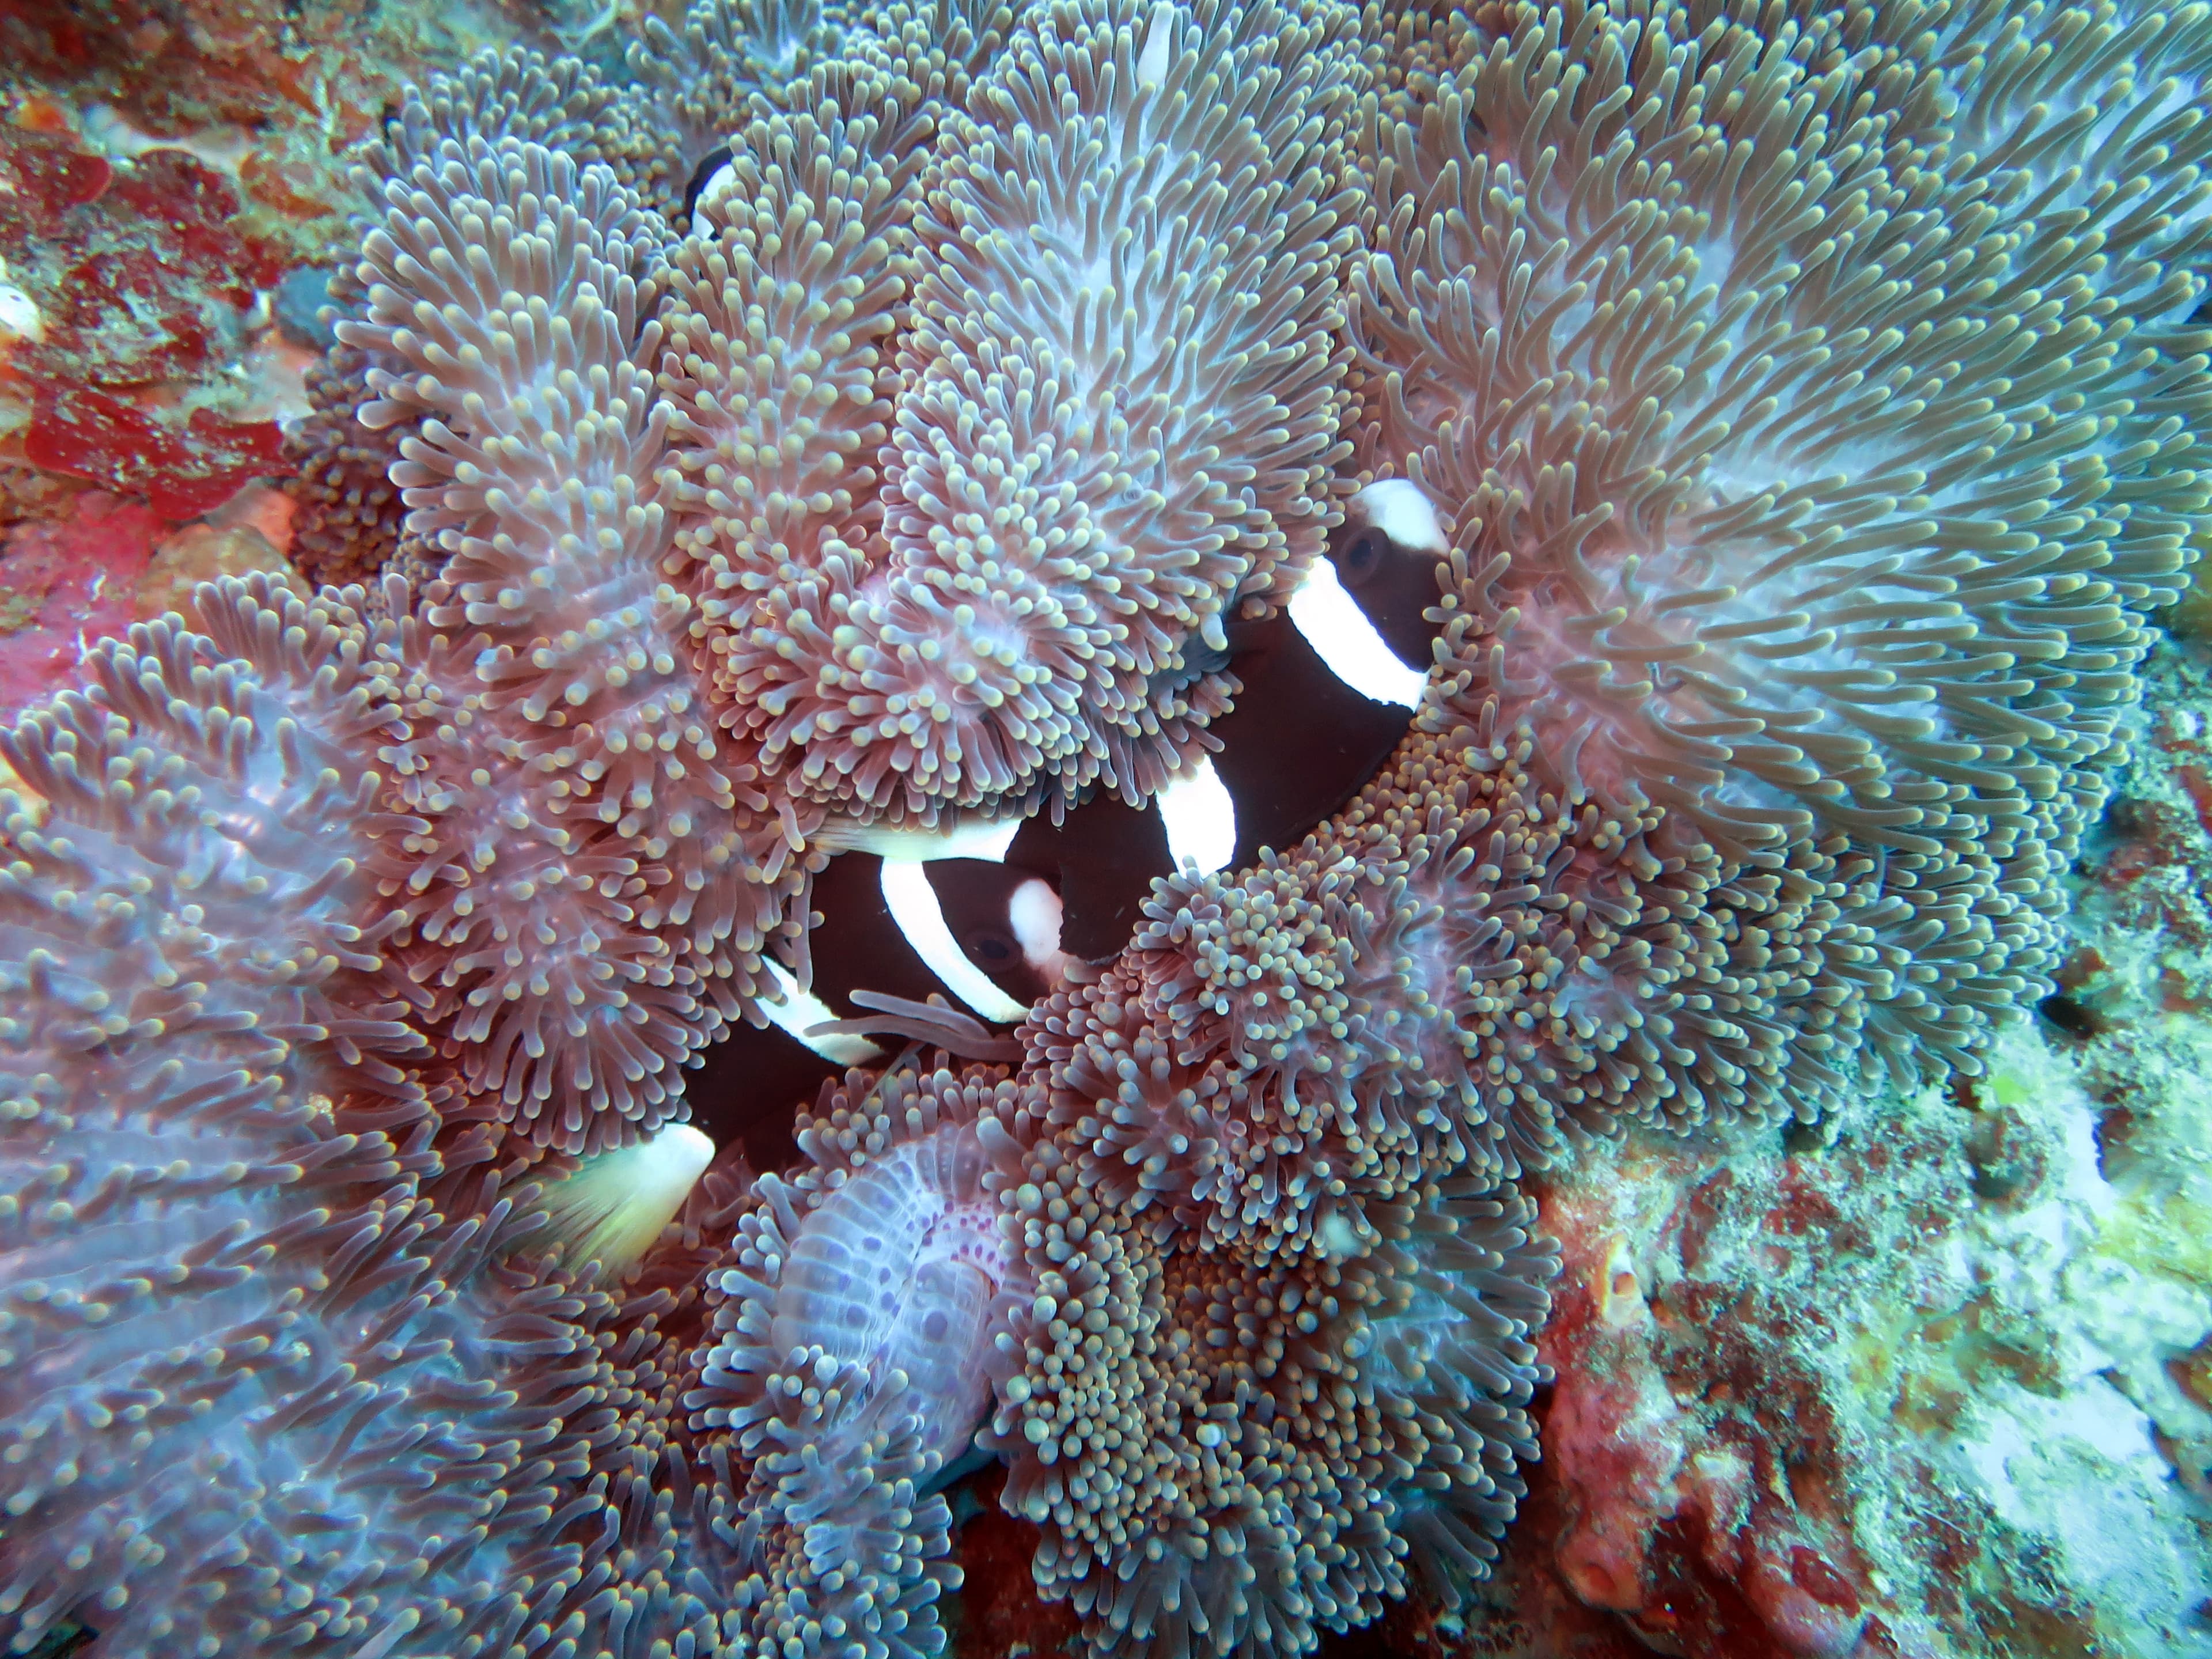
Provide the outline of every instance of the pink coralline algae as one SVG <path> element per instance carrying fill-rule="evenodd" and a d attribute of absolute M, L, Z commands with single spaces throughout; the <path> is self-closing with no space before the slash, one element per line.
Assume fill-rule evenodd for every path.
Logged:
<path fill-rule="evenodd" d="M 1753 1301 L 1708 1255 L 1705 1237 L 1722 1206 L 1768 1198 L 1767 1226 L 1790 1213 L 1790 1194 L 1739 1195 L 1726 1169 L 1694 1188 L 1659 1231 L 1679 1255 L 1664 1286 L 1643 1282 L 1630 1242 L 1641 1218 L 1585 1202 L 1555 1207 L 1549 1214 L 1571 1241 L 1546 1349 L 1566 1360 L 1546 1426 L 1567 1513 L 1557 1559 L 1561 1577 L 1582 1604 L 1620 1614 L 1636 1630 L 1661 1642 L 1732 1644 L 1737 1651 L 1831 1656 L 1855 1651 L 1875 1599 L 1870 1573 L 1818 1480 L 1784 1478 L 1785 1467 L 1814 1462 L 1838 1431 L 1821 1409 L 1821 1389 L 1786 1352 L 1777 1310 L 1760 1298 L 1729 1322 L 1729 1335 L 1716 1344 L 1692 1323 L 1729 1293 Z M 1751 1429 L 1730 1409 L 1725 1385 L 1709 1401 L 1678 1387 L 1680 1347 L 1692 1341 L 1712 1351 L 1711 1370 L 1789 1403 L 1790 1409 Z M 1796 1266 L 1795 1252 L 1751 1230 L 1757 1269 L 1772 1276 Z M 1868 1248 L 1839 1227 L 1826 1253 L 1846 1263 Z"/>
<path fill-rule="evenodd" d="M 45 526 L 19 535 L 0 562 L 0 579 L 7 588 L 4 634 L 0 634 L 0 707 L 13 712 L 74 678 L 78 659 L 92 641 L 126 627 L 133 615 L 132 599 L 165 527 L 155 512 L 106 497 L 81 501 L 69 521 Z"/>
<path fill-rule="evenodd" d="M 2071 857 L 2207 503 L 2191 433 L 2208 416 L 2211 15 L 2200 7 L 1369 6 L 1325 0 L 935 0 L 842 13 L 712 0 L 635 46 L 628 82 L 518 51 L 415 94 L 363 152 L 364 237 L 307 441 L 318 535 L 362 538 L 382 579 L 308 595 L 265 575 L 226 580 L 88 653 L 82 679 L 0 732 L 15 775 L 0 889 L 0 1623 L 18 1651 L 72 1623 L 105 1655 L 900 1656 L 944 1647 L 955 1478 L 995 1462 L 1002 1507 L 1037 1530 L 1032 1577 L 1097 1655 L 1296 1655 L 1406 1599 L 1468 1612 L 1527 1489 L 1560 1252 L 1522 1184 L 1629 1122 L 1680 1132 L 1817 1121 L 1870 1076 L 1973 1074 L 1996 1020 L 2047 988 Z M 558 1198 L 616 1169 L 696 1170 L 685 1069 L 806 994 L 813 896 L 838 855 L 897 857 L 1188 785 L 1239 711 L 1238 652 L 1329 585 L 1428 681 L 1381 769 L 1241 866 L 1164 872 L 1118 951 L 1065 962 L 1011 1036 L 908 999 L 873 1030 L 919 1039 L 847 1072 L 798 1115 L 798 1167 L 755 1176 L 731 1147 L 678 1202 L 653 1181 L 643 1256 L 592 1261 Z M 1626 1490 L 1569 1564 L 1589 1600 L 1644 1616 L 1635 1492 L 1694 1470 L 1711 1554 L 1803 1652 L 1844 1651 L 1875 1626 L 1858 1561 L 1675 1417 L 1633 1332 L 1591 1309 L 1589 1238 L 1568 1228 L 1567 1320 L 1613 1332 L 1618 1398 L 1577 1377 L 1553 1402 L 1577 1479 Z M 1376 481 L 1413 492 L 1448 548 L 1334 535 Z M 1370 587 L 1375 558 L 1417 561 L 1418 624 Z M 1596 1471 L 1589 1450 L 1633 1418 L 1639 1466 Z"/>
<path fill-rule="evenodd" d="M 271 419 L 240 419 L 178 398 L 183 391 L 207 395 L 239 357 L 258 290 L 275 284 L 284 269 L 280 250 L 242 225 L 239 194 L 229 180 L 179 147 L 155 149 L 122 172 L 70 135 L 26 130 L 19 122 L 0 129 L 0 244 L 10 259 L 6 278 L 36 315 L 26 337 L 6 339 L 6 378 L 23 388 L 30 417 L 21 436 L 21 459 L 42 470 L 146 498 L 170 522 L 191 519 L 228 500 L 248 480 L 284 472 L 282 434 Z M 23 332 L 27 319 L 11 318 L 9 335 Z"/>

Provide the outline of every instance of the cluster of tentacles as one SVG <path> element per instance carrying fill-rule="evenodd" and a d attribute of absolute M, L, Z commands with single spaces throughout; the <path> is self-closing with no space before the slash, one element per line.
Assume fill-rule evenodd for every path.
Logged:
<path fill-rule="evenodd" d="M 1484 1571 L 1522 1492 L 1552 1252 L 1517 1182 L 1619 1125 L 1808 1120 L 1871 1063 L 1906 1077 L 1972 1065 L 1990 1022 L 2040 984 L 2069 856 L 2208 500 L 2191 432 L 2212 412 L 2211 333 L 2196 321 L 2212 225 L 2212 14 L 2186 4 L 1348 6 L 1339 0 L 1038 0 L 1024 9 L 939 3 L 832 16 L 713 3 L 640 44 L 631 86 L 517 53 L 415 97 L 363 161 L 376 207 L 308 442 L 325 561 L 395 573 L 352 588 L 231 582 L 88 654 L 85 682 L 0 733 L 17 778 L 0 883 L 0 1629 L 20 1651 L 73 1620 L 104 1655 L 896 1655 L 937 1651 L 952 1553 L 945 1483 L 988 1457 L 1097 1653 L 1296 1654 L 1412 1590 L 1453 1601 Z M 1133 939 L 1032 1008 L 1010 1065 L 906 1048 L 801 1113 L 796 1170 L 710 1167 L 632 1271 L 592 1265 L 559 1200 L 683 1128 L 684 1065 L 806 977 L 810 882 L 871 828 L 1055 811 L 1106 789 L 1140 801 L 1193 764 L 1239 690 L 1230 631 L 1286 604 L 1363 482 L 1408 480 L 1443 523 L 1427 697 L 1384 771 L 1297 846 L 1158 884 Z"/>

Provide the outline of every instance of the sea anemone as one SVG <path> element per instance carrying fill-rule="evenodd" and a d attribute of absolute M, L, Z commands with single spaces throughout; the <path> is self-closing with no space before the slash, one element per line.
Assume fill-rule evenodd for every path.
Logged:
<path fill-rule="evenodd" d="M 1427 31 L 1419 88 L 1370 130 L 1376 243 L 1350 283 L 1367 465 L 1418 480 L 1453 523 L 1451 659 L 1467 690 L 1535 730 L 1562 787 L 1619 813 L 1665 808 L 1674 847 L 1705 839 L 1733 863 L 1817 848 L 1888 974 L 1865 1016 L 1881 1052 L 1903 1067 L 1968 1065 L 1990 1012 L 2014 1005 L 2047 962 L 2055 870 L 2077 837 L 2148 640 L 2142 612 L 2175 597 L 2204 485 L 2185 461 L 2203 395 L 2196 308 L 2208 240 L 2203 28 L 2195 12 L 2145 6 L 2069 19 L 2055 36 L 2004 7 L 1956 8 L 1910 41 L 1876 15 L 1815 10 L 1757 27 L 1711 8 L 1632 16 L 1583 6 L 1452 15 Z"/>
<path fill-rule="evenodd" d="M 1145 1195 L 1112 1200 L 1033 1104 L 1006 1126 L 1025 1150 L 1017 1186 L 1002 1175 L 1035 1295 L 1000 1340 L 1021 1367 L 1002 1387 L 991 1443 L 1013 1456 L 1004 1501 L 1045 1528 L 1035 1569 L 1042 1589 L 1071 1596 L 1095 1651 L 1298 1651 L 1313 1644 L 1316 1627 L 1363 1624 L 1407 1589 L 1402 1559 L 1412 1547 L 1447 1597 L 1483 1570 L 1523 1487 L 1516 1462 L 1534 1455 L 1534 1429 L 1522 1407 L 1540 1376 L 1528 1338 L 1543 1316 L 1557 1249 L 1533 1232 L 1534 1206 L 1510 1188 L 1455 1176 L 1371 1212 L 1388 1240 L 1338 1259 L 1261 1264 L 1238 1250 L 1197 1249 L 1128 1223 Z"/>
<path fill-rule="evenodd" d="M 678 395 L 713 398 L 696 428 L 723 427 L 694 540 L 705 640 L 723 715 L 799 791 L 851 808 L 921 813 L 1051 793 L 1072 800 L 1097 779 L 1137 799 L 1157 791 L 1224 699 L 1219 679 L 1186 665 L 1187 642 L 1218 637 L 1230 606 L 1316 551 L 1334 510 L 1328 472 L 1340 453 L 1341 361 L 1328 334 L 1355 216 L 1346 142 L 1357 61 L 1351 11 L 1336 4 L 1127 10 L 1060 6 L 1034 9 L 961 105 L 946 100 L 919 134 L 938 139 L 916 175 L 825 116 L 774 118 L 746 143 L 766 223 L 731 222 L 716 266 L 728 338 L 751 337 L 742 396 L 703 380 Z M 846 456 L 879 453 L 878 482 Z M 770 263 L 753 251 L 780 218 Z"/>
<path fill-rule="evenodd" d="M 896 1656 L 934 1652 L 942 1644 L 932 1603 L 960 1577 L 948 1563 L 950 1513 L 942 1495 L 924 1495 L 948 1462 L 962 1457 L 989 1407 L 994 1332 L 1005 1323 L 1013 1256 L 986 1182 L 996 1119 L 1019 1091 L 1002 1071 L 895 1068 L 884 1078 L 860 1073 L 825 1091 L 818 1115 L 802 1119 L 798 1140 L 811 1165 L 793 1182 L 763 1176 L 732 1245 L 734 1262 L 710 1281 L 724 1299 L 690 1403 L 703 1430 L 728 1435 L 748 1465 L 738 1505 L 738 1561 L 748 1576 L 733 1594 L 762 1651 L 781 1651 L 788 1642 Z"/>
<path fill-rule="evenodd" d="M 623 1589 L 587 1615 L 673 1635 L 705 1615 L 654 1564 L 672 1561 L 674 1519 L 653 1487 L 678 1407 L 658 1321 L 678 1299 L 663 1291 L 629 1302 L 500 1252 L 514 1206 L 445 1087 L 429 1092 L 406 1070 L 424 1054 L 378 951 L 386 940 L 348 918 L 381 908 L 368 849 L 379 822 L 369 756 L 387 722 L 356 613 L 331 599 L 307 603 L 258 579 L 208 607 L 210 635 L 154 623 L 93 653 L 90 687 L 21 720 L 0 743 L 39 801 L 10 797 L 4 887 L 7 1019 L 0 1027 L 0 1281 L 4 1281 L 6 1617 L 19 1651 L 72 1613 L 114 1654 L 245 1653 L 314 1643 L 404 1652 L 410 1632 L 450 1644 L 504 1645 L 532 1618 L 586 1618 L 584 1585 L 620 1571 Z"/>
<path fill-rule="evenodd" d="M 416 96 L 363 157 L 377 204 L 324 389 L 408 508 L 385 581 L 316 594 L 234 580 L 88 654 L 85 681 L 0 734 L 17 777 L 0 886 L 1 1627 L 19 1650 L 74 1619 L 109 1653 L 927 1654 L 954 1567 L 942 1483 L 985 1455 L 1097 1654 L 1297 1653 L 1407 1593 L 1461 1597 L 1521 1496 L 1553 1251 L 1516 1182 L 1620 1127 L 1812 1119 L 1875 1063 L 1971 1069 L 1992 1019 L 2039 989 L 2070 854 L 2207 493 L 2190 448 L 2207 410 L 2205 8 L 1506 6 L 1450 9 L 1071 0 L 831 15 L 711 2 L 646 44 L 635 90 L 520 54 Z M 812 982 L 815 908 L 900 848 L 969 858 L 980 835 L 1030 903 L 1042 994 L 1009 1036 L 909 988 Z M 607 1231 L 606 1190 L 689 1136 L 684 1071 L 742 1021 L 869 1045 L 797 1121 L 793 1169 L 750 1177 L 726 1152 L 684 1199 L 639 1194 Z M 1082 887 L 1080 866 L 1113 837 L 1175 858 L 1151 801 L 1209 770 L 1240 826 L 1200 864 Z M 1309 720 L 1334 759 L 1309 789 L 1247 815 L 1253 732 Z M 1372 632 L 1364 672 L 1316 642 L 1336 623 Z"/>

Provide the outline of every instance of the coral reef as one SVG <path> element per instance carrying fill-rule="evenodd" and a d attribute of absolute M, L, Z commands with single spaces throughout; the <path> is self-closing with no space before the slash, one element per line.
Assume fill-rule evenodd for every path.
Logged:
<path fill-rule="evenodd" d="M 20 629 L 14 604 L 4 619 L 8 710 L 73 681 L 85 643 L 168 608 L 151 597 L 133 609 L 111 580 L 100 616 L 83 618 L 71 589 L 139 557 L 133 523 L 139 500 L 169 525 L 228 512 L 295 469 L 285 433 L 304 409 L 301 376 L 324 341 L 301 334 L 301 295 L 310 331 L 328 265 L 354 258 L 359 239 L 347 227 L 349 153 L 402 87 L 487 36 L 507 39 L 507 20 L 465 9 L 438 19 L 408 7 L 116 3 L 95 7 L 28 6 L 0 17 L 0 509 L 1 562 L 27 554 L 43 564 L 59 532 L 79 571 L 52 584 L 36 569 L 4 576 L 12 600 L 52 591 L 35 628 Z M 268 527 L 274 550 L 319 569 L 312 546 L 295 546 L 280 523 Z"/>
<path fill-rule="evenodd" d="M 2201 653 L 2154 661 L 2142 747 L 2115 782 L 2126 810 L 2088 845 L 2064 977 L 2094 1012 L 2095 1031 L 2069 1009 L 2002 1034 L 1980 1078 L 1845 1103 L 1817 1132 L 1708 1145 L 1637 1135 L 1547 1179 L 1542 1216 L 1566 1253 L 1541 1351 L 1560 1377 L 1541 1414 L 1546 1465 L 1486 1600 L 1499 1616 L 1473 1650 L 1528 1656 L 1572 1650 L 1623 1656 L 1659 1647 L 1762 1656 L 1842 1652 L 2200 1654 L 2212 1650 L 2202 1609 L 2206 1423 L 2200 1356 L 2212 1326 L 2212 1281 L 2204 1261 L 2203 921 L 2198 877 L 2212 845 L 2164 748 L 2198 724 L 2208 691 Z"/>
<path fill-rule="evenodd" d="M 380 580 L 313 592 L 264 566 L 89 649 L 81 679 L 13 721 L 0 926 L 0 1628 L 20 1651 L 74 1624 L 99 1654 L 925 1655 L 945 1646 L 961 1477 L 990 1464 L 1005 1515 L 1036 1531 L 1030 1574 L 1094 1655 L 1296 1654 L 1411 1601 L 1436 1639 L 1510 1601 L 1531 1651 L 1623 1633 L 1693 1651 L 1975 1651 L 2106 1636 L 2122 1609 L 2185 1639 L 2187 1493 L 2205 1501 L 2205 1276 L 2162 1278 L 2155 1340 L 2123 1342 L 2069 1275 L 2143 1286 L 2203 1198 L 2086 1158 L 2085 1061 L 2027 1100 L 2003 1017 L 2033 1005 L 2086 1046 L 2139 1012 L 2144 965 L 2074 945 L 2063 872 L 2078 857 L 2172 867 L 2086 840 L 2203 523 L 2210 13 L 2192 5 L 1352 7 L 1338 0 L 934 0 L 848 12 L 708 0 L 609 71 L 518 47 L 431 79 L 366 139 L 352 179 L 364 232 L 298 450 L 314 568 Z M 688 1126 L 687 1066 L 811 994 L 813 894 L 848 850 L 1139 805 L 1195 776 L 1230 720 L 1334 720 L 1266 687 L 1255 642 L 1321 596 L 1350 607 L 1425 685 L 1388 760 L 1297 843 L 1161 879 L 1110 958 L 1067 958 L 1006 1046 L 946 1006 L 878 997 L 880 1048 L 797 1113 L 794 1167 L 756 1174 Z M 2124 1571 L 2044 1498 L 2058 1439 L 2104 1410 L 2102 1526 L 2152 1545 Z M 2197 740 L 2169 716 L 2176 824 L 2212 824 Z M 2106 1137 L 2163 1173 L 2191 1125 L 2106 1120 Z M 2126 901 L 2175 931 L 2202 921 L 2171 881 Z M 1979 1484 L 1943 1502 L 1945 1434 Z M 1418 529 L 1377 551 L 1392 501 Z"/>
<path fill-rule="evenodd" d="M 0 239 L 11 284 L 23 305 L 7 356 L 9 374 L 29 395 L 20 441 L 21 459 L 46 471 L 147 494 L 155 511 L 170 522 L 193 518 L 231 497 L 246 479 L 283 472 L 281 434 L 264 413 L 210 405 L 165 410 L 140 395 L 149 386 L 207 380 L 212 368 L 243 356 L 258 291 L 276 283 L 283 267 L 279 251 L 244 228 L 240 196 L 231 180 L 181 147 L 149 150 L 124 173 L 69 134 L 0 128 L 0 163 L 11 186 L 0 198 Z M 205 281 L 180 284 L 174 271 L 199 272 Z"/>

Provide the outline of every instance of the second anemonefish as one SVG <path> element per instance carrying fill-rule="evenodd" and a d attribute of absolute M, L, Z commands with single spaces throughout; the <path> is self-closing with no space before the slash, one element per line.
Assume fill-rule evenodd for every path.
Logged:
<path fill-rule="evenodd" d="M 725 143 L 708 150 L 696 165 L 687 183 L 683 205 L 675 226 L 678 234 L 687 233 L 711 240 L 717 228 L 709 212 L 730 189 L 735 178 L 731 146 Z"/>
<path fill-rule="evenodd" d="M 1062 939 L 1069 955 L 1097 961 L 1125 945 L 1154 878 L 1190 866 L 1203 873 L 1254 863 L 1261 848 L 1289 848 L 1365 786 L 1403 737 L 1425 695 L 1438 627 L 1425 616 L 1439 601 L 1437 564 L 1450 550 L 1438 514 L 1419 485 L 1395 478 L 1366 485 L 1349 503 L 1346 518 L 1279 615 L 1227 627 L 1228 660 L 1243 685 L 1232 709 L 1209 727 L 1220 747 L 1188 767 L 1144 810 L 1097 796 L 1049 829 L 1032 820 L 1014 839 L 1015 850 L 1034 866 L 1054 868 L 1063 907 Z"/>

